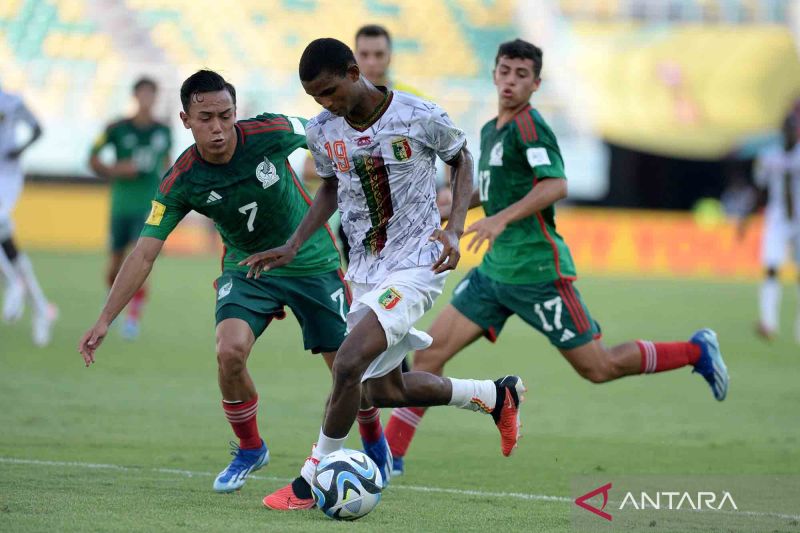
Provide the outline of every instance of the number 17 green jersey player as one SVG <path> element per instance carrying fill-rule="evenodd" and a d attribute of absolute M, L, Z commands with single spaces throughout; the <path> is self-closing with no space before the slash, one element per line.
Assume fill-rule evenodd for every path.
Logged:
<path fill-rule="evenodd" d="M 258 394 L 245 365 L 254 343 L 274 318 L 283 318 L 285 306 L 290 308 L 300 323 L 305 349 L 322 354 L 329 368 L 345 334 L 351 294 L 339 270 L 339 255 L 328 227 L 318 229 L 299 250 L 296 261 L 257 279 L 247 279 L 247 268 L 237 264 L 254 252 L 285 243 L 307 212 L 310 200 L 286 158 L 295 150 L 306 146 L 304 119 L 270 113 L 236 122 L 236 89 L 215 72 L 202 70 L 189 77 L 181 86 L 182 122 L 191 131 L 196 143 L 183 153 L 162 180 L 138 242 L 120 270 L 97 322 L 83 337 L 78 346 L 87 366 L 95 361 L 95 352 L 107 333 L 110 324 L 145 281 L 167 237 L 186 214 L 193 210 L 213 219 L 226 247 L 222 273 L 216 282 L 216 351 L 223 412 L 239 440 L 232 462 L 215 480 L 213 486 L 217 492 L 230 492 L 242 488 L 249 473 L 267 465 L 270 455 L 257 427 Z M 387 465 L 388 450 L 378 418 L 359 420 L 383 440 L 384 456 L 372 458 Z"/>
<path fill-rule="evenodd" d="M 452 302 L 438 315 L 428 333 L 434 338 L 431 347 L 415 353 L 413 369 L 441 375 L 446 362 L 464 348 L 482 336 L 494 342 L 509 316 L 516 314 L 525 322 L 546 336 L 581 376 L 595 383 L 607 382 L 629 375 L 660 372 L 691 365 L 708 383 L 716 400 L 724 400 L 728 387 L 728 375 L 715 333 L 710 328 L 696 331 L 688 342 L 655 342 L 639 340 L 607 348 L 600 340 L 600 328 L 589 312 L 574 284 L 576 271 L 568 246 L 556 231 L 554 203 L 567 196 L 566 172 L 555 135 L 529 101 L 541 83 L 542 51 L 532 44 L 519 39 L 499 45 L 493 79 L 498 91 L 498 115 L 481 129 L 481 156 L 479 162 L 479 186 L 472 205 L 482 204 L 487 216 L 466 229 L 465 234 L 473 235 L 468 247 L 477 250 L 484 241 L 490 246 L 480 266 L 470 272 L 454 290 Z M 404 471 L 403 459 L 425 409 L 409 407 L 395 409 L 385 431 L 394 459 L 394 476 Z"/>

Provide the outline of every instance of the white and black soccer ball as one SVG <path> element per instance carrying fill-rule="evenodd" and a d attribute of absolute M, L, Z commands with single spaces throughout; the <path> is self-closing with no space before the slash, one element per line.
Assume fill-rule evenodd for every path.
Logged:
<path fill-rule="evenodd" d="M 366 515 L 376 507 L 380 500 L 384 483 L 377 465 L 364 452 L 348 449 L 341 449 L 322 459 L 317 467 L 311 484 L 312 492 L 316 505 L 330 518 L 338 520 L 356 520 Z"/>

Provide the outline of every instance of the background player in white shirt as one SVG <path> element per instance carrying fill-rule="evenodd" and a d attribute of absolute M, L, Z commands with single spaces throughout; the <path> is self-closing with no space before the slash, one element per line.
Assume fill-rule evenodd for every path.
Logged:
<path fill-rule="evenodd" d="M 411 95 L 378 89 L 362 76 L 351 49 L 336 39 L 318 39 L 309 44 L 301 58 L 299 72 L 305 91 L 327 110 L 307 123 L 307 143 L 315 159 L 318 174 L 325 180 L 317 192 L 312 207 L 285 246 L 252 256 L 241 263 L 250 266 L 250 276 L 291 262 L 303 241 L 328 219 L 338 206 L 351 250 L 347 275 L 355 297 L 347 318 L 349 333 L 333 361 L 333 388 L 316 446 L 302 468 L 301 478 L 309 483 L 319 460 L 342 447 L 362 401 L 362 382 L 364 402 L 378 407 L 450 405 L 491 414 L 501 433 L 503 455 L 510 455 L 518 440 L 519 406 L 524 386 L 520 378 L 512 375 L 495 381 L 442 378 L 426 372 L 400 373 L 401 362 L 409 350 L 430 346 L 432 338 L 412 326 L 429 309 L 442 290 L 447 272 L 459 262 L 459 243 L 472 190 L 473 159 L 466 147 L 464 134 L 440 107 Z M 453 206 L 447 227 L 441 230 L 435 187 L 437 155 L 452 168 Z M 312 507 L 314 502 L 307 488 L 295 482 L 264 498 L 266 507 L 283 510 Z"/>
<path fill-rule="evenodd" d="M 13 239 L 12 212 L 23 187 L 24 178 L 20 161 L 21 154 L 42 135 L 41 126 L 19 96 L 5 92 L 0 88 L 0 270 L 7 281 L 3 304 L 2 317 L 4 322 L 11 323 L 20 319 L 24 311 L 25 295 L 29 295 L 33 308 L 32 329 L 33 341 L 38 346 L 44 346 L 50 343 L 52 326 L 58 311 L 44 296 L 27 255 L 20 252 Z M 27 141 L 19 144 L 17 136 L 17 128 L 20 123 L 26 124 L 30 130 L 30 135 Z"/>
<path fill-rule="evenodd" d="M 757 332 L 769 340 L 779 331 L 779 312 L 781 297 L 781 285 L 777 275 L 780 267 L 786 259 L 787 245 L 791 248 L 795 264 L 800 266 L 800 194 L 800 147 L 798 143 L 798 125 L 795 117 L 791 114 L 783 123 L 782 132 L 783 146 L 770 146 L 760 153 L 756 164 L 754 180 L 758 187 L 767 191 L 767 201 L 762 238 L 762 261 L 766 271 L 766 277 L 760 289 L 759 298 L 760 321 Z M 800 344 L 800 306 L 795 324 L 795 338 Z"/>

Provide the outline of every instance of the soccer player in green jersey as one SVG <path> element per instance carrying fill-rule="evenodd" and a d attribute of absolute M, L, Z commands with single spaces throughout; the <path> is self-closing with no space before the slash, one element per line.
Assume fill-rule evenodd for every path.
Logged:
<path fill-rule="evenodd" d="M 467 248 L 477 250 L 484 241 L 490 246 L 479 267 L 470 271 L 455 289 L 451 303 L 437 316 L 429 331 L 434 343 L 428 348 L 415 353 L 413 369 L 441 375 L 446 361 L 483 335 L 494 343 L 508 317 L 514 314 L 547 337 L 581 376 L 595 383 L 602 383 L 629 375 L 666 371 L 690 365 L 708 381 L 716 400 L 724 400 L 728 386 L 728 375 L 715 333 L 707 328 L 697 331 L 688 342 L 653 342 L 640 340 L 606 348 L 600 340 L 600 327 L 592 318 L 573 282 L 576 278 L 576 271 L 568 246 L 556 230 L 554 203 L 567 196 L 567 183 L 563 160 L 554 133 L 528 101 L 541 84 L 542 51 L 532 44 L 518 39 L 500 45 L 493 74 L 498 96 L 498 115 L 481 129 L 481 154 L 478 167 L 479 185 L 473 197 L 473 206 L 482 205 L 487 216 L 468 227 L 464 235 L 473 234 Z M 412 407 L 394 410 L 385 432 L 395 461 L 394 475 L 402 472 L 404 456 L 425 409 Z"/>
<path fill-rule="evenodd" d="M 284 244 L 307 213 L 310 200 L 286 158 L 296 149 L 306 147 L 304 120 L 277 114 L 267 114 L 236 122 L 236 95 L 234 87 L 213 71 L 202 70 L 189 77 L 181 86 L 182 122 L 191 131 L 196 143 L 184 151 L 162 180 L 140 238 L 122 266 L 98 320 L 78 343 L 87 366 L 92 363 L 111 323 L 146 280 L 167 236 L 191 209 L 213 219 L 226 247 L 221 275 L 216 281 L 216 349 L 223 411 L 240 441 L 230 465 L 220 473 L 213 485 L 217 492 L 230 492 L 244 485 L 247 475 L 268 463 L 270 454 L 257 428 L 258 394 L 245 364 L 254 344 L 273 319 L 285 316 L 284 307 L 289 307 L 301 325 L 305 349 L 322 354 L 329 368 L 346 332 L 345 316 L 349 310 L 350 292 L 339 271 L 339 255 L 327 225 L 313 232 L 300 248 L 293 263 L 254 280 L 246 276 L 248 269 L 237 264 L 254 252 Z M 380 426 L 380 420 L 370 420 L 369 424 Z"/>
<path fill-rule="evenodd" d="M 133 85 L 133 93 L 137 103 L 137 111 L 132 117 L 111 123 L 96 140 L 91 150 L 89 165 L 98 176 L 111 181 L 110 239 L 110 256 L 106 277 L 108 288 L 112 286 L 124 259 L 125 252 L 137 239 L 150 209 L 150 202 L 155 192 L 163 172 L 170 164 L 171 134 L 169 128 L 152 117 L 157 94 L 157 84 L 149 78 L 142 78 Z M 124 338 L 133 339 L 138 336 L 140 314 L 147 293 L 144 286 L 133 296 L 122 332 Z M 107 146 L 112 146 L 115 153 L 115 164 L 107 165 L 101 161 L 100 152 Z"/>

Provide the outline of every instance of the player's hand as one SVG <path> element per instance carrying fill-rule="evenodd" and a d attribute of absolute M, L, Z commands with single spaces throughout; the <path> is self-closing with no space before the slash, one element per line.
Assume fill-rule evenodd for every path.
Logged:
<path fill-rule="evenodd" d="M 254 254 L 239 262 L 239 266 L 248 266 L 249 270 L 247 274 L 247 278 L 254 278 L 258 279 L 263 272 L 289 264 L 295 257 L 297 253 L 297 248 L 287 243 L 282 246 L 262 252 Z"/>
<path fill-rule="evenodd" d="M 488 241 L 488 249 L 491 249 L 495 240 L 505 229 L 507 224 L 504 220 L 496 216 L 491 216 L 480 220 L 470 225 L 466 230 L 464 235 L 474 233 L 474 234 L 468 245 L 467 250 L 476 252 L 485 241 Z"/>
<path fill-rule="evenodd" d="M 433 241 L 439 241 L 445 246 L 438 260 L 432 265 L 431 269 L 437 274 L 455 269 L 460 259 L 459 240 L 459 236 L 454 230 L 444 228 L 435 230 L 428 240 Z"/>
<path fill-rule="evenodd" d="M 78 350 L 81 354 L 87 367 L 95 361 L 94 356 L 95 351 L 100 345 L 107 334 L 108 330 L 108 324 L 98 321 L 93 327 L 84 334 L 79 343 Z"/>
<path fill-rule="evenodd" d="M 113 177 L 137 177 L 139 170 L 137 166 L 133 160 L 128 159 L 119 161 L 114 165 L 112 173 Z"/>

